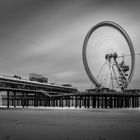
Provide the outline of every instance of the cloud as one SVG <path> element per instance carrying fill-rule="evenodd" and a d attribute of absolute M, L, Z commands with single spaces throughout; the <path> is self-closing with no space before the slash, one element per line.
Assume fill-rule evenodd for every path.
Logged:
<path fill-rule="evenodd" d="M 140 9 L 139 11 L 140 6 L 138 1 L 129 1 L 125 0 L 121 1 L 101 0 L 86 0 L 88 1 L 80 0 L 74 0 L 70 1 L 66 0 L 59 0 L 61 1 L 53 0 L 49 1 L 45 0 L 35 0 L 27 1 L 29 0 L 20 1 L 14 0 L 12 1 L 8 0 L 6 1 L 0 1 L 0 20 L 1 18 L 0 27 L 0 71 L 6 73 L 13 73 L 17 74 L 26 75 L 30 72 L 42 73 L 49 77 L 49 81 L 58 81 L 61 83 L 67 82 L 77 86 L 78 88 L 83 89 L 89 88 L 91 83 L 87 76 L 83 66 L 82 57 L 82 47 L 85 36 L 88 31 L 92 26 L 101 21 L 106 20 L 111 20 L 116 22 L 121 25 L 130 35 L 132 39 L 136 51 L 140 51 L 139 46 L 140 43 L 139 38 L 140 33 L 139 28 L 140 21 L 139 19 Z M 137 62 L 136 73 L 136 77 L 140 76 L 139 70 L 140 62 Z M 98 66 L 99 62 L 100 61 L 95 62 Z M 95 53 L 95 59 L 98 55 Z M 138 79 L 139 83 L 140 83 L 139 77 Z"/>
<path fill-rule="evenodd" d="M 66 80 L 70 78 L 74 78 L 76 76 L 76 72 L 74 71 L 62 71 L 64 72 L 60 72 L 53 75 L 53 77 L 64 80 Z"/>

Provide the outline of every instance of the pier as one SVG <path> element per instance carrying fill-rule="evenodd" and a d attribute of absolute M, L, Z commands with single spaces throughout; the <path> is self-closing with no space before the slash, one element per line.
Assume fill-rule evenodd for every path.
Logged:
<path fill-rule="evenodd" d="M 85 92 L 65 93 L 52 95 L 52 91 L 50 95 L 49 92 L 46 96 L 43 91 L 16 89 L 3 89 L 1 88 L 0 90 L 2 91 L 6 91 L 7 94 L 6 95 L 2 100 L 2 104 L 7 107 L 7 108 L 20 106 L 24 108 L 27 107 L 31 106 L 38 107 L 42 106 L 43 107 L 62 107 L 60 108 L 66 107 L 71 108 L 69 107 L 82 108 L 129 108 L 135 108 L 139 107 L 140 97 L 139 99 L 140 95 L 139 90 L 129 90 L 124 92 L 124 93 L 113 91 L 96 91 L 91 93 Z"/>
<path fill-rule="evenodd" d="M 130 38 L 126 32 L 121 26 L 116 23 L 109 21 L 104 21 L 97 24 L 91 28 L 88 32 L 86 36 L 83 44 L 82 55 L 84 67 L 87 74 L 90 80 L 95 87 L 95 89 L 90 89 L 83 92 L 78 91 L 78 89 L 73 87 L 69 84 L 58 85 L 54 83 L 48 83 L 48 78 L 40 74 L 30 73 L 28 79 L 21 78 L 20 76 L 16 75 L 10 77 L 5 75 L 0 75 L 0 91 L 6 93 L 3 95 L 1 95 L 2 105 L 7 107 L 7 108 L 20 106 L 24 108 L 31 106 L 37 107 L 41 106 L 48 107 L 59 107 L 64 108 L 62 107 L 88 108 L 135 108 L 139 107 L 140 101 L 139 96 L 140 98 L 140 90 L 134 89 L 131 87 L 130 82 L 134 74 L 135 64 L 135 53 L 133 45 Z M 98 74 L 91 70 L 88 63 L 87 51 L 88 47 L 90 47 L 88 43 L 90 38 L 94 31 L 101 27 L 107 27 L 111 28 L 120 33 L 127 43 L 128 47 L 129 55 L 124 55 L 122 56 L 116 52 L 107 52 L 104 57 L 104 63 L 101 67 Z M 124 56 L 130 56 L 131 60 L 130 64 L 126 64 L 124 60 Z M 96 78 L 95 75 L 99 75 Z"/>

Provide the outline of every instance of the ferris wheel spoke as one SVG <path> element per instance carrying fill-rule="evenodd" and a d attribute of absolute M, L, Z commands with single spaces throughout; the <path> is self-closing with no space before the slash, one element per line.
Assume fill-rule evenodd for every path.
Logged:
<path fill-rule="evenodd" d="M 97 76 L 97 78 L 98 80 L 100 76 L 103 71 L 105 66 L 107 63 L 107 61 L 105 61 L 105 62 L 101 68 Z"/>

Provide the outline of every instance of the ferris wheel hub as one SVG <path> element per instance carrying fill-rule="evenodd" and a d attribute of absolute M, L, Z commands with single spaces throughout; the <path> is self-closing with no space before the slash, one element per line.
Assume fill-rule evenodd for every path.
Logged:
<path fill-rule="evenodd" d="M 115 59 L 119 56 L 118 55 L 115 51 L 114 53 L 110 53 L 105 55 L 105 59 L 108 60 L 112 59 L 111 58 Z"/>

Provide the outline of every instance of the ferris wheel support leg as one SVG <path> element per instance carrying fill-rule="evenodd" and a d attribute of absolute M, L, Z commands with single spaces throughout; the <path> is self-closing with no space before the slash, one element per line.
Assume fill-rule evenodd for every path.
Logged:
<path fill-rule="evenodd" d="M 115 76 L 116 83 L 119 85 L 119 81 L 116 73 L 114 69 L 114 67 L 112 67 L 114 76 Z"/>
<path fill-rule="evenodd" d="M 109 62 L 109 71 L 108 76 L 107 83 L 106 87 L 109 88 L 109 84 L 112 71 L 112 64 L 113 66 L 112 62 Z"/>
<path fill-rule="evenodd" d="M 112 89 L 114 89 L 113 76 L 112 72 L 113 74 L 113 61 L 111 64 L 111 71 L 110 75 L 111 77 L 111 81 Z"/>
<path fill-rule="evenodd" d="M 127 87 L 128 85 L 131 90 L 132 88 L 129 81 L 127 80 L 129 79 L 125 79 L 125 83 L 123 83 L 122 79 L 121 79 L 123 87 L 123 89 L 124 91 Z M 115 61 L 116 65 L 119 73 L 120 73 L 120 76 L 122 74 L 124 78 L 125 76 L 125 74 L 120 66 L 116 60 Z"/>

